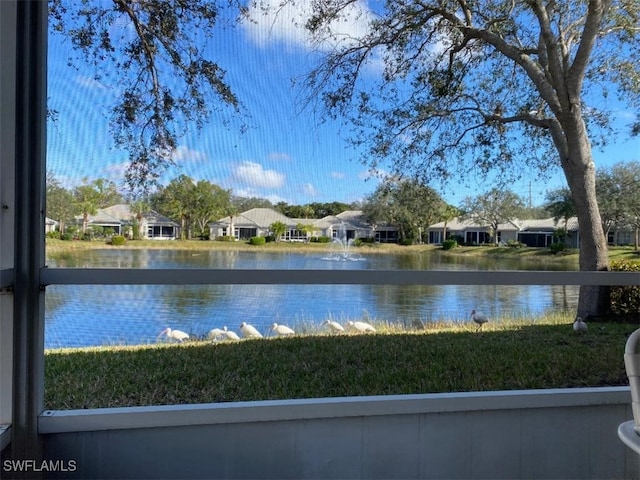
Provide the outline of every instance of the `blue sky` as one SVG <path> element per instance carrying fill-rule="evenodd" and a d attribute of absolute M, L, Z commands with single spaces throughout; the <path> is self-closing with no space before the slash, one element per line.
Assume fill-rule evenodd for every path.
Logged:
<path fill-rule="evenodd" d="M 339 135 L 339 125 L 329 122 L 320 125 L 311 110 L 301 110 L 300 97 L 303 91 L 292 86 L 292 79 L 302 77 L 314 64 L 314 56 L 304 34 L 290 19 L 304 18 L 304 12 L 292 9 L 275 18 L 255 15 L 257 22 L 219 32 L 211 46 L 213 59 L 226 69 L 228 81 L 246 107 L 249 114 L 247 131 L 241 134 L 238 121 L 225 126 L 215 114 L 201 132 L 194 128 L 182 139 L 174 157 L 176 166 L 165 173 L 162 180 L 166 183 L 182 172 L 197 180 L 208 180 L 238 195 L 263 197 L 275 202 L 284 201 L 290 204 L 339 201 L 348 202 L 356 201 L 373 192 L 379 181 L 358 160 L 359 154 Z M 122 180 L 128 153 L 115 148 L 108 129 L 108 108 L 118 91 L 112 86 L 93 81 L 94 70 L 82 67 L 76 70 L 66 64 L 71 50 L 69 42 L 57 36 L 51 36 L 49 48 L 49 95 L 51 107 L 58 111 L 58 120 L 50 125 L 48 135 L 48 169 L 68 187 L 80 184 L 83 179 L 108 178 L 119 184 Z M 594 161 L 599 168 L 619 161 L 640 160 L 640 138 L 630 139 L 623 133 L 619 140 L 604 151 L 594 150 Z M 542 204 L 547 190 L 565 185 L 559 169 L 549 180 L 541 181 L 533 175 L 512 185 L 514 190 L 535 205 Z M 434 185 L 448 202 L 458 206 L 464 197 L 489 190 L 492 185 L 478 181 L 467 186 L 451 184 L 444 190 Z M 632 112 L 622 109 L 616 114 L 615 125 L 624 131 L 633 119 Z M 353 19 L 339 26 L 342 32 L 355 35 L 362 31 L 361 22 Z M 373 64 L 370 74 L 376 74 Z M 364 10 L 360 18 L 367 18 Z"/>

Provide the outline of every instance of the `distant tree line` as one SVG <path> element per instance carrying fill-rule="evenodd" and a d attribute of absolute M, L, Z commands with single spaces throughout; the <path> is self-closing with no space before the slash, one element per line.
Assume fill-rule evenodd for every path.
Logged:
<path fill-rule="evenodd" d="M 275 204 L 266 199 L 258 197 L 241 197 L 206 180 L 195 180 L 183 174 L 142 199 L 132 200 L 121 193 L 113 182 L 103 179 L 89 181 L 85 179 L 81 185 L 70 189 L 64 188 L 52 174 L 47 176 L 47 216 L 59 221 L 61 233 L 70 224 L 80 224 L 82 233 L 87 231 L 89 216 L 96 214 L 98 209 L 125 202 L 130 205 L 138 224 L 146 211 L 153 210 L 181 224 L 183 238 L 207 238 L 209 233 L 208 224 L 226 216 L 235 216 L 253 208 L 271 208 L 290 218 L 311 220 L 339 214 L 348 210 L 362 210 L 370 225 L 390 225 L 398 230 L 400 240 L 410 243 L 426 241 L 428 226 L 444 221 L 446 237 L 446 223 L 456 218 L 467 219 L 489 227 L 489 234 L 495 242 L 498 225 L 519 218 L 543 218 L 551 216 L 560 223 L 566 235 L 568 220 L 576 215 L 575 206 L 568 187 L 549 191 L 543 206 L 527 207 L 522 197 L 512 191 L 495 188 L 475 196 L 466 197 L 458 207 L 448 204 L 435 189 L 415 179 L 388 178 L 378 186 L 374 192 L 359 202 L 349 204 L 341 202 L 314 202 L 302 205 L 291 205 L 282 201 Z M 615 163 L 611 168 L 600 170 L 597 175 L 598 202 L 605 232 L 622 228 L 635 230 L 635 245 L 638 249 L 640 230 L 640 162 Z"/>

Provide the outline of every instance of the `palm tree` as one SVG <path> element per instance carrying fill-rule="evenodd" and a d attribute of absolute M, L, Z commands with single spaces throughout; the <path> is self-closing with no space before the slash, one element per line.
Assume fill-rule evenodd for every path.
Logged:
<path fill-rule="evenodd" d="M 270 225 L 270 229 L 273 234 L 274 234 L 276 242 L 280 240 L 281 236 L 286 232 L 287 226 L 283 222 L 277 221 Z"/>
<path fill-rule="evenodd" d="M 454 206 L 447 204 L 445 204 L 440 214 L 440 218 L 443 220 L 442 241 L 446 240 L 447 226 L 450 221 L 457 217 L 461 214 L 460 210 Z"/>
<path fill-rule="evenodd" d="M 546 196 L 547 203 L 543 207 L 553 216 L 555 223 L 562 219 L 564 220 L 564 236 L 566 237 L 568 230 L 568 219 L 576 215 L 576 210 L 569 188 L 561 188 L 555 190 L 549 191 Z"/>
<path fill-rule="evenodd" d="M 238 215 L 238 210 L 234 205 L 230 204 L 229 204 L 226 209 L 227 214 L 230 218 L 229 223 L 229 228 L 227 234 L 229 236 L 232 238 L 235 238 L 234 225 L 233 221 L 234 217 Z"/>
<path fill-rule="evenodd" d="M 137 227 L 137 232 L 134 232 L 134 239 L 140 239 L 144 238 L 143 225 L 143 221 L 142 223 L 144 213 L 149 210 L 149 205 L 148 201 L 143 199 L 132 202 L 130 206 L 131 211 L 135 216 Z"/>

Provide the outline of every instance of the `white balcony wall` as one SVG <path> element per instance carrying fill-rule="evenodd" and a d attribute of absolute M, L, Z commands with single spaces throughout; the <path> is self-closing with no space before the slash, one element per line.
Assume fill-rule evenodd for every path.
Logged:
<path fill-rule="evenodd" d="M 639 457 L 623 444 L 617 436 L 618 425 L 632 418 L 629 388 L 605 388 L 339 398 L 71 411 L 46 412 L 40 419 L 40 430 L 44 435 L 45 459 L 73 461 L 77 471 L 48 474 L 47 478 L 209 478 L 240 479 L 244 478 L 347 479 L 353 478 L 416 479 L 535 479 L 640 479 Z"/>

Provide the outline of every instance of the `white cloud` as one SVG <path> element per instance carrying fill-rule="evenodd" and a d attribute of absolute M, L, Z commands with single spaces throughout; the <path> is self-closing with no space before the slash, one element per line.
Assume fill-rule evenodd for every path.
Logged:
<path fill-rule="evenodd" d="M 103 90 L 107 88 L 105 85 L 91 77 L 79 75 L 74 78 L 74 80 L 77 84 L 85 88 L 93 90 Z"/>
<path fill-rule="evenodd" d="M 292 160 L 292 159 L 290 155 L 286 153 L 277 152 L 273 152 L 267 156 L 268 159 L 274 161 L 280 161 L 285 160 L 283 161 L 288 161 Z"/>
<path fill-rule="evenodd" d="M 263 198 L 268 200 L 274 205 L 280 202 L 290 203 L 288 200 L 276 194 L 263 195 L 255 189 L 251 188 L 242 188 L 240 189 L 234 189 L 233 192 L 235 196 L 249 198 L 257 197 L 258 198 Z"/>
<path fill-rule="evenodd" d="M 288 203 L 290 202 L 286 199 L 277 195 L 274 194 L 264 197 L 268 200 L 274 205 L 280 202 L 283 202 Z"/>
<path fill-rule="evenodd" d="M 281 0 L 265 0 L 258 5 L 251 6 L 248 14 L 249 20 L 244 22 L 243 25 L 250 39 L 255 43 L 262 46 L 272 42 L 280 42 L 292 44 L 307 48 L 315 47 L 325 49 L 337 43 L 350 42 L 366 35 L 372 14 L 364 1 L 357 1 L 343 11 L 341 17 L 332 23 L 330 30 L 321 40 L 313 40 L 304 27 L 311 15 L 312 9 L 312 3 L 306 0 L 301 0 L 294 4 L 288 3 L 281 6 Z"/>
<path fill-rule="evenodd" d="M 345 178 L 345 174 L 342 172 L 340 172 L 332 171 L 330 175 L 332 178 L 339 179 L 343 179 Z"/>
<path fill-rule="evenodd" d="M 358 173 L 358 178 L 362 180 L 367 180 L 371 178 L 376 175 L 373 175 L 371 171 L 371 170 L 363 170 Z"/>
<path fill-rule="evenodd" d="M 206 160 L 206 154 L 202 152 L 197 150 L 193 150 L 184 145 L 180 145 L 174 150 L 171 155 L 171 159 L 176 162 L 198 161 L 202 161 Z"/>
<path fill-rule="evenodd" d="M 367 181 L 370 180 L 381 180 L 389 177 L 390 176 L 388 172 L 382 169 L 371 169 L 367 170 L 364 170 L 359 173 L 358 176 L 359 179 Z"/>
<path fill-rule="evenodd" d="M 310 183 L 306 183 L 302 185 L 302 189 L 305 195 L 313 197 L 316 197 L 318 194 L 318 192 L 314 185 Z"/>
<path fill-rule="evenodd" d="M 115 182 L 119 182 L 123 179 L 128 168 L 130 164 L 127 160 L 123 162 L 107 165 L 109 166 L 104 167 L 103 171 L 106 175 L 108 179 Z"/>
<path fill-rule="evenodd" d="M 238 189 L 233 189 L 233 192 L 234 196 L 249 198 L 256 197 L 260 197 L 260 195 L 258 191 L 252 188 L 240 188 Z"/>
<path fill-rule="evenodd" d="M 285 175 L 274 170 L 266 170 L 262 165 L 253 162 L 245 161 L 239 165 L 234 169 L 233 176 L 235 179 L 251 187 L 266 188 L 277 188 L 283 186 L 285 178 Z"/>
<path fill-rule="evenodd" d="M 637 113 L 633 111 L 629 110 L 617 110 L 612 114 L 617 118 L 623 120 L 627 120 L 632 121 L 636 119 L 637 117 Z"/>

